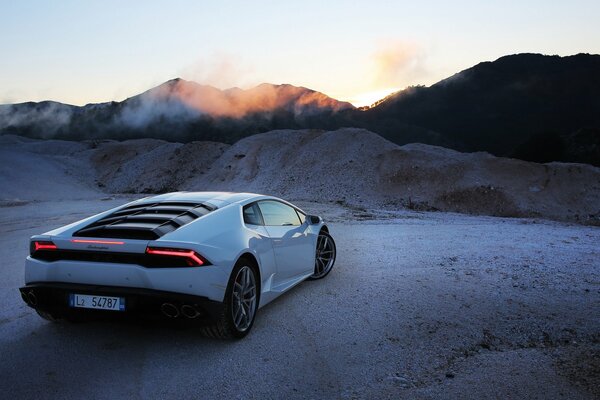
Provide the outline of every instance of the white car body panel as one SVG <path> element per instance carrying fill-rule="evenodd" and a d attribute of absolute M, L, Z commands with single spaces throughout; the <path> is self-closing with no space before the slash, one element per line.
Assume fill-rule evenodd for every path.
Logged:
<path fill-rule="evenodd" d="M 178 192 L 141 199 L 37 236 L 31 239 L 52 241 L 60 249 L 144 254 L 148 246 L 194 250 L 208 260 L 212 265 L 186 268 L 148 268 L 133 264 L 61 260 L 49 262 L 27 257 L 25 269 L 25 283 L 59 282 L 149 289 L 203 296 L 211 300 L 222 302 L 233 267 L 241 256 L 247 253 L 253 255 L 259 265 L 261 292 L 259 307 L 264 306 L 284 292 L 309 277 L 314 272 L 316 239 L 324 223 L 310 225 L 307 220 L 301 226 L 262 226 L 245 224 L 242 212 L 244 206 L 259 200 L 276 200 L 297 208 L 289 203 L 273 197 L 246 193 L 200 192 L 194 193 Z M 115 239 L 123 244 L 95 244 L 74 242 L 78 239 L 95 239 L 90 237 L 74 238 L 73 233 L 125 207 L 166 201 L 187 202 L 204 202 L 218 208 L 155 240 Z"/>
<path fill-rule="evenodd" d="M 299 226 L 267 226 L 265 227 L 271 239 L 276 264 L 278 267 L 278 276 L 277 283 L 282 283 L 294 278 L 311 273 L 314 266 L 314 257 L 311 257 L 311 249 L 315 249 L 315 244 L 308 224 L 304 224 Z"/>

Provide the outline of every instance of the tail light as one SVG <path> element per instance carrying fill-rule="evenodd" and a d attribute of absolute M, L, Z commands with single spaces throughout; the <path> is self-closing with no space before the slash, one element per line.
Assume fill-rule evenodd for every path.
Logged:
<path fill-rule="evenodd" d="M 98 240 L 78 239 L 74 239 L 70 240 L 72 243 L 91 244 L 97 244 L 116 245 L 122 245 L 126 242 L 121 241 L 105 240 Z"/>
<path fill-rule="evenodd" d="M 35 252 L 40 251 L 53 251 L 58 249 L 56 245 L 53 242 L 49 241 L 32 241 L 30 244 L 30 255 L 33 255 Z"/>
<path fill-rule="evenodd" d="M 151 247 L 146 247 L 146 254 L 163 257 L 173 257 L 179 260 L 185 260 L 188 266 L 200 266 L 208 264 L 207 260 L 193 250 L 173 248 Z"/>

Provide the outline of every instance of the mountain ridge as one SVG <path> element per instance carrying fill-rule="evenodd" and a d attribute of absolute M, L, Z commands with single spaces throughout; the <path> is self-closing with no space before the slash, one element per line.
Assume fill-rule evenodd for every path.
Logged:
<path fill-rule="evenodd" d="M 421 86 L 409 88 L 391 95 L 375 107 L 370 108 L 356 118 L 356 125 L 370 129 L 398 144 L 412 142 L 411 127 L 417 127 L 439 135 L 422 135 L 422 143 L 441 145 L 463 151 L 487 151 L 495 155 L 513 157 L 542 162 L 555 161 L 589 162 L 589 155 L 584 157 L 569 151 L 571 138 L 575 132 L 584 129 L 600 132 L 600 55 L 580 54 L 564 57 L 528 53 L 501 57 L 494 61 L 483 62 L 455 74 L 428 87 Z M 600 165 L 600 134 L 596 132 L 588 143 L 596 165 Z"/>
<path fill-rule="evenodd" d="M 174 78 L 120 102 L 91 103 L 84 106 L 77 106 L 51 101 L 34 102 L 0 105 L 0 134 L 14 134 L 37 138 L 54 138 L 74 140 L 111 138 L 116 139 L 125 139 L 151 137 L 175 141 L 214 140 L 225 142 L 233 142 L 248 135 L 277 128 L 302 127 L 314 120 L 324 119 L 342 110 L 355 109 L 350 103 L 336 100 L 320 92 L 294 85 L 263 83 L 249 89 L 232 88 L 224 90 L 179 78 Z"/>
<path fill-rule="evenodd" d="M 414 86 L 392 94 L 366 108 L 357 108 L 311 89 L 286 84 L 278 85 L 265 83 L 249 89 L 232 88 L 224 90 L 176 78 L 122 101 L 73 106 L 51 101 L 0 106 L 0 134 L 10 133 L 37 138 L 58 138 L 70 140 L 152 138 L 180 141 L 209 140 L 230 143 L 254 134 L 279 129 L 333 129 L 352 127 L 368 129 L 399 145 L 416 142 L 441 146 L 461 151 L 486 151 L 495 155 L 540 162 L 558 161 L 600 164 L 600 56 L 583 53 L 565 57 L 526 53 L 503 56 L 494 61 L 484 61 L 429 86 Z"/>

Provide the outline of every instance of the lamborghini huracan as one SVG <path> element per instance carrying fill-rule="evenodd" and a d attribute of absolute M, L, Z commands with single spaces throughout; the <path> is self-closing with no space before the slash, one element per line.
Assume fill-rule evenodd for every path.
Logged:
<path fill-rule="evenodd" d="M 53 321 L 60 319 L 73 320 L 96 316 L 152 316 L 171 320 L 196 321 L 206 335 L 224 338 L 241 338 L 248 334 L 254 323 L 257 310 L 304 280 L 324 278 L 331 271 L 336 259 L 336 246 L 327 226 L 320 217 L 307 214 L 293 204 L 274 197 L 248 193 L 198 192 L 176 192 L 138 200 L 32 238 L 25 268 L 25 286 L 19 289 L 23 300 L 43 318 Z"/>

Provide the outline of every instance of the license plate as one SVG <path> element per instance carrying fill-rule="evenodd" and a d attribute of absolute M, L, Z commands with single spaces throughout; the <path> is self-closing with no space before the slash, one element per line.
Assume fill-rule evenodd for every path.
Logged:
<path fill-rule="evenodd" d="M 108 310 L 117 311 L 125 311 L 125 298 L 93 295 L 70 294 L 69 299 L 69 303 L 70 307 Z"/>

